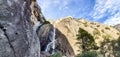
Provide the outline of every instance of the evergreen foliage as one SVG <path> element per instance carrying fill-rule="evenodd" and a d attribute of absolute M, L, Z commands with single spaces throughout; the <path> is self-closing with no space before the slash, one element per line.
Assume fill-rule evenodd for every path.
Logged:
<path fill-rule="evenodd" d="M 79 54 L 75 57 L 98 57 L 98 56 L 97 52 L 93 51 L 87 51 L 85 52 L 81 53 L 83 54 Z"/>
<path fill-rule="evenodd" d="M 56 54 L 52 54 L 51 56 L 48 57 L 61 57 L 63 56 L 59 53 L 54 53 Z"/>
<path fill-rule="evenodd" d="M 80 27 L 77 35 L 77 41 L 78 39 L 80 46 L 81 44 L 80 48 L 81 46 L 83 50 L 84 53 L 84 51 L 88 51 L 92 49 L 98 49 L 98 46 L 97 48 L 96 44 L 94 40 L 94 37 L 89 33 L 83 29 L 81 28 Z"/>

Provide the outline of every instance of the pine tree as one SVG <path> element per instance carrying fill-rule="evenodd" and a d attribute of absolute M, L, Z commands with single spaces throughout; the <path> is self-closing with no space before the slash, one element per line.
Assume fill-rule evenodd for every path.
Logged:
<path fill-rule="evenodd" d="M 80 27 L 77 35 L 77 40 L 80 42 L 77 42 L 81 45 L 79 46 L 82 47 L 83 52 L 86 51 L 90 51 L 92 49 L 98 49 L 98 48 L 95 44 L 94 37 L 89 33 L 83 29 L 81 28 Z"/>

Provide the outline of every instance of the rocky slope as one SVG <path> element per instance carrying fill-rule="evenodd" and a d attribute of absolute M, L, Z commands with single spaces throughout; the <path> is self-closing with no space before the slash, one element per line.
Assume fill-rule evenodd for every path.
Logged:
<path fill-rule="evenodd" d="M 79 41 L 75 39 L 78 37 L 76 36 L 78 33 L 79 28 L 81 28 L 85 30 L 91 34 L 94 38 L 95 39 L 95 43 L 97 43 L 97 46 L 100 47 L 102 46 L 101 42 L 102 44 L 104 42 L 106 38 L 109 38 L 110 41 L 117 40 L 120 35 L 120 32 L 116 30 L 116 29 L 111 26 L 106 25 L 95 22 L 91 22 L 83 19 L 78 19 L 78 20 L 73 18 L 69 16 L 69 17 L 58 19 L 60 20 L 54 21 L 50 21 L 52 25 L 53 24 L 54 24 L 57 30 L 58 29 L 65 37 L 65 39 L 66 37 L 71 46 L 74 51 L 74 52 L 76 56 L 79 52 L 80 54 L 81 49 L 82 48 L 77 47 L 80 46 L 75 43 Z M 55 37 L 58 37 L 55 39 L 59 38 L 59 35 L 61 34 L 59 34 Z M 63 42 L 62 44 L 64 44 Z M 79 49 L 80 51 L 78 51 Z"/>
<path fill-rule="evenodd" d="M 0 57 L 44 57 L 42 56 L 46 57 L 46 53 L 43 53 L 41 52 L 49 42 L 48 40 L 49 40 L 52 30 L 50 29 L 53 29 L 53 26 L 47 22 L 42 14 L 41 10 L 37 3 L 36 4 L 36 0 L 0 0 Z"/>
<path fill-rule="evenodd" d="M 118 24 L 113 27 L 116 28 L 119 32 L 120 30 L 120 24 Z"/>

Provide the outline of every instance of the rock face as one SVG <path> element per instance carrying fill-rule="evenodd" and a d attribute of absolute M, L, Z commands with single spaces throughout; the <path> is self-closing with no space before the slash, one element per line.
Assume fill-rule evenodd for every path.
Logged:
<path fill-rule="evenodd" d="M 116 25 L 113 27 L 116 28 L 119 32 L 120 30 L 120 24 Z"/>
<path fill-rule="evenodd" d="M 73 48 L 72 47 L 68 41 L 68 40 L 65 35 L 61 33 L 57 28 L 56 30 L 56 41 L 57 39 L 56 50 L 61 53 L 62 53 L 62 55 L 69 57 L 71 57 L 75 55 L 74 52 Z"/>
<path fill-rule="evenodd" d="M 41 51 L 45 51 L 47 45 L 50 41 L 51 36 L 52 38 L 53 26 L 50 24 L 45 24 L 41 25 L 37 31 L 38 36 L 40 40 L 41 47 Z"/>
<path fill-rule="evenodd" d="M 0 57 L 41 57 L 39 56 L 44 57 L 49 56 L 50 54 L 45 52 L 46 45 L 50 43 L 50 39 L 53 35 L 53 29 L 54 29 L 53 25 L 46 21 L 43 15 L 42 15 L 40 7 L 37 5 L 36 0 L 5 0 L 0 0 L 0 31 Z M 61 35 L 57 35 L 56 52 L 60 52 L 64 55 L 69 56 L 74 55 L 74 52 L 67 39 L 64 35 L 63 36 L 59 30 L 58 30 L 55 32 Z M 39 52 L 43 51 L 42 52 L 42 53 Z M 62 41 L 64 42 L 61 42 Z M 46 54 L 48 55 L 45 55 Z"/>
<path fill-rule="evenodd" d="M 55 52 L 61 53 L 61 54 L 66 56 L 69 57 L 73 56 L 74 54 L 74 52 L 67 39 L 60 31 L 56 29 L 55 35 L 56 34 L 55 36 L 56 40 L 55 44 L 56 42 L 55 47 Z M 41 53 L 44 54 L 48 54 L 46 53 L 45 52 L 47 46 L 51 41 L 51 37 L 53 37 L 53 32 L 54 28 L 52 24 L 46 23 L 48 24 L 43 24 L 38 28 L 37 33 L 40 40 L 41 47 L 41 51 L 45 53 Z M 50 49 L 49 53 L 53 52 L 52 51 L 52 49 Z"/>
<path fill-rule="evenodd" d="M 31 11 L 30 6 L 32 2 L 31 0 L 0 0 L 0 57 L 40 57 L 40 43 L 39 39 L 36 34 L 33 30 L 30 18 L 31 16 Z"/>

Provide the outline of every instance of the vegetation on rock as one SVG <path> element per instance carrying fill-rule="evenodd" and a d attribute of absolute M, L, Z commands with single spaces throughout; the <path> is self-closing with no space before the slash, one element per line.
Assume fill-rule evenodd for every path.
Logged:
<path fill-rule="evenodd" d="M 104 32 L 103 28 L 101 31 L 104 33 Z"/>
<path fill-rule="evenodd" d="M 42 24 L 50 24 L 50 22 L 48 21 L 46 21 Z"/>
<path fill-rule="evenodd" d="M 86 28 L 88 26 L 87 22 L 85 22 L 83 23 Z"/>
<path fill-rule="evenodd" d="M 88 51 L 84 52 L 81 54 L 79 54 L 75 57 L 98 57 L 98 55 L 96 51 Z"/>
<path fill-rule="evenodd" d="M 93 34 L 96 35 L 101 35 L 100 31 L 99 30 L 95 28 L 93 31 Z"/>
<path fill-rule="evenodd" d="M 110 28 L 109 27 L 105 27 L 105 29 L 110 30 Z"/>
<path fill-rule="evenodd" d="M 50 57 L 61 57 L 63 56 L 59 53 L 56 53 L 49 56 Z"/>
<path fill-rule="evenodd" d="M 77 36 L 77 40 L 79 40 L 79 44 L 81 44 L 80 48 L 81 46 L 82 48 L 84 53 L 84 51 L 90 51 L 91 49 L 95 49 L 96 48 L 96 44 L 93 36 L 83 29 L 81 28 L 79 28 L 79 31 L 77 32 L 79 32 Z"/>

